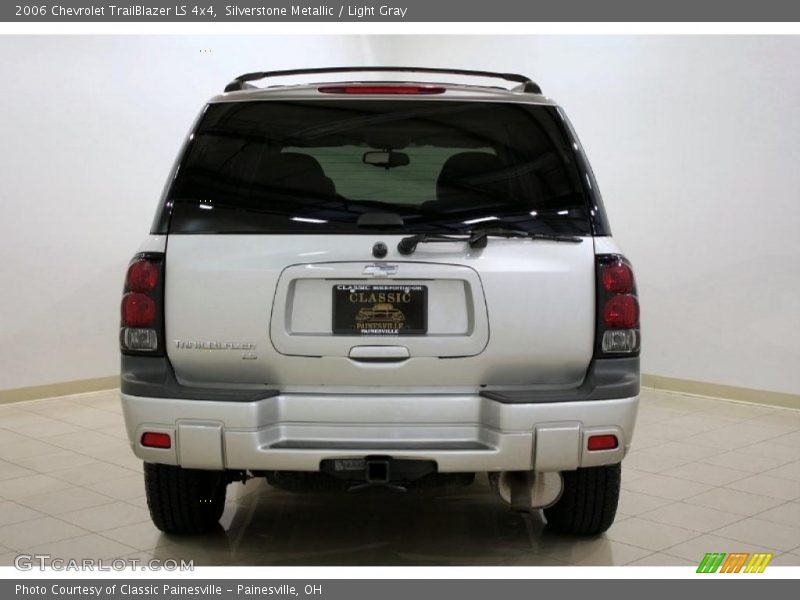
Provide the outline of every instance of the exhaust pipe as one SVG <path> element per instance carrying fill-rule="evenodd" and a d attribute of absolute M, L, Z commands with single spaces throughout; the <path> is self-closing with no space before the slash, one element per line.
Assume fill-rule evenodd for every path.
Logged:
<path fill-rule="evenodd" d="M 529 511 L 535 509 L 547 508 L 557 502 L 563 492 L 563 479 L 560 472 L 510 471 L 501 473 L 497 479 L 497 491 L 501 498 L 515 510 L 522 511 Z"/>

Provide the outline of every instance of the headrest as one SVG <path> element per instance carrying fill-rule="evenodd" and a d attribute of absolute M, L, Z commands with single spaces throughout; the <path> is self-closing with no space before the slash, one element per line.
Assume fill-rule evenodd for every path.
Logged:
<path fill-rule="evenodd" d="M 453 201 L 462 200 L 467 204 L 471 201 L 489 201 L 500 202 L 507 201 L 510 195 L 510 184 L 506 165 L 495 155 L 484 152 L 463 152 L 451 156 L 444 164 L 437 181 L 437 201 Z"/>
<path fill-rule="evenodd" d="M 254 186 L 268 188 L 267 193 L 295 196 L 309 195 L 324 196 L 333 196 L 335 192 L 333 183 L 325 174 L 319 162 L 309 155 L 293 152 L 266 155 L 262 157 L 253 181 Z"/>

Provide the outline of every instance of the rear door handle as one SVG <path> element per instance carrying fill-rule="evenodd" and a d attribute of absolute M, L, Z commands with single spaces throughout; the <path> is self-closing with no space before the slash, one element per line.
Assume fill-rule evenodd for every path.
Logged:
<path fill-rule="evenodd" d="M 404 346 L 388 345 L 359 345 L 351 348 L 349 354 L 349 358 L 354 360 L 369 361 L 400 361 L 408 359 L 410 355 L 408 348 Z"/>

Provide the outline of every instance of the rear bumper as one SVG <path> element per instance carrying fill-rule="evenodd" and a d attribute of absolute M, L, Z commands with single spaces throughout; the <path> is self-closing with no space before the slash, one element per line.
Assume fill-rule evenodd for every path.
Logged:
<path fill-rule="evenodd" d="M 122 393 L 122 403 L 128 433 L 134 453 L 144 461 L 208 469 L 319 471 L 321 460 L 376 455 L 436 461 L 439 472 L 508 471 L 517 470 L 560 471 L 620 462 L 631 443 L 639 396 L 613 399 L 523 403 L 511 403 L 472 394 L 385 395 L 281 394 L 247 402 L 146 397 Z M 585 448 L 588 435 L 615 434 L 620 443 L 617 449 L 590 452 Z M 145 431 L 170 433 L 173 443 L 170 449 L 145 448 L 139 443 Z"/>

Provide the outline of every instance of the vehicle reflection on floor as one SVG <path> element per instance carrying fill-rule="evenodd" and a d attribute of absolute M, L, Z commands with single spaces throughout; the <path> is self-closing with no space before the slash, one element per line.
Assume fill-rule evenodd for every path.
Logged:
<path fill-rule="evenodd" d="M 525 516 L 512 512 L 489 487 L 484 476 L 470 486 L 451 493 L 415 492 L 404 493 L 374 488 L 353 493 L 297 494 L 274 489 L 259 479 L 229 487 L 229 501 L 219 530 L 213 534 L 192 538 L 179 538 L 163 535 L 162 544 L 150 552 L 154 559 L 195 558 L 195 564 L 298 565 L 450 565 L 472 564 L 493 565 L 562 565 L 566 563 L 539 553 L 558 538 L 542 531 L 544 521 L 536 516 Z"/>

